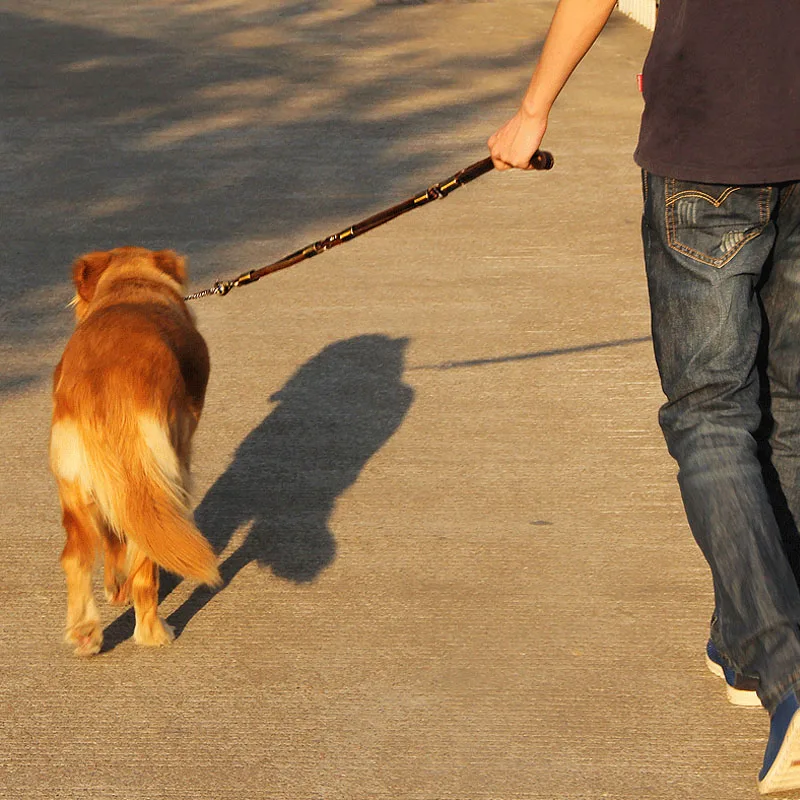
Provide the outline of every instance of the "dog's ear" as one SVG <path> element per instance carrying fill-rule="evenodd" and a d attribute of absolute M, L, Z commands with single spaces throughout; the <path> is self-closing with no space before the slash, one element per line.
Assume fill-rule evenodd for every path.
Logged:
<path fill-rule="evenodd" d="M 170 250 L 163 250 L 152 253 L 156 265 L 161 271 L 173 278 L 182 285 L 185 283 L 187 275 L 185 258 Z"/>
<path fill-rule="evenodd" d="M 93 298 L 100 277 L 110 264 L 113 255 L 108 252 L 92 252 L 81 257 L 73 263 L 72 274 L 73 280 L 80 298 L 87 303 Z"/>

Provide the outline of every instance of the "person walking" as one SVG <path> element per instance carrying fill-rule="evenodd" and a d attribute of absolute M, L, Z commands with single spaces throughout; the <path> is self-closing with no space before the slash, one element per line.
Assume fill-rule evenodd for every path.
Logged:
<path fill-rule="evenodd" d="M 770 716 L 770 729 L 757 787 L 763 794 L 800 787 L 800 558 L 800 270 L 800 46 L 800 3 L 790 0 L 756 3 L 751 0 L 661 0 L 655 30 L 643 70 L 644 108 L 635 160 L 642 170 L 644 204 L 642 234 L 656 360 L 666 401 L 658 415 L 668 448 L 678 465 L 678 480 L 688 523 L 712 573 L 715 605 L 706 650 L 707 665 L 727 682 L 729 699 L 742 705 L 763 704 Z M 616 0 L 559 0 L 533 76 L 517 112 L 488 139 L 489 150 L 496 169 L 525 168 L 544 137 L 552 104 L 609 19 Z"/>

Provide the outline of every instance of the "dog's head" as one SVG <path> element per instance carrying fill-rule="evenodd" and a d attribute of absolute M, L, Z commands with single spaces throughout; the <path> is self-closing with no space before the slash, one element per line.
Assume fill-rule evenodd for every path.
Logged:
<path fill-rule="evenodd" d="M 72 268 L 72 276 L 76 289 L 76 294 L 72 302 L 78 321 L 82 321 L 89 312 L 91 304 L 101 287 L 112 280 L 115 276 L 121 278 L 128 276 L 132 278 L 151 277 L 170 284 L 176 291 L 186 283 L 186 259 L 170 250 L 153 251 L 137 247 L 123 247 L 103 252 L 93 252 L 82 256 L 75 261 Z"/>

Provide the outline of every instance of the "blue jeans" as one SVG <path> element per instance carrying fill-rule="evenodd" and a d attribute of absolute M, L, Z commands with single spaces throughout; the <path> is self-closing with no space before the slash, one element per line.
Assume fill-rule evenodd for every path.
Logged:
<path fill-rule="evenodd" d="M 715 644 L 738 672 L 759 677 L 761 700 L 770 712 L 789 689 L 800 688 L 800 594 L 798 587 L 800 540 L 796 526 L 800 519 L 800 186 L 796 183 L 760 186 L 732 186 L 691 183 L 644 173 L 644 210 L 642 230 L 651 309 L 655 355 L 666 399 L 658 417 L 670 452 L 679 465 L 678 480 L 690 528 L 711 569 L 715 596 L 715 621 L 710 632 Z"/>

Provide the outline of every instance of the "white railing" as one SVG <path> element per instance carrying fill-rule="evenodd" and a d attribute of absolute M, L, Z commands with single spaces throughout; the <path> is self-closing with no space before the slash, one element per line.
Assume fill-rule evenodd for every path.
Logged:
<path fill-rule="evenodd" d="M 618 5 L 619 10 L 644 26 L 653 31 L 655 25 L 658 0 L 619 0 Z"/>

